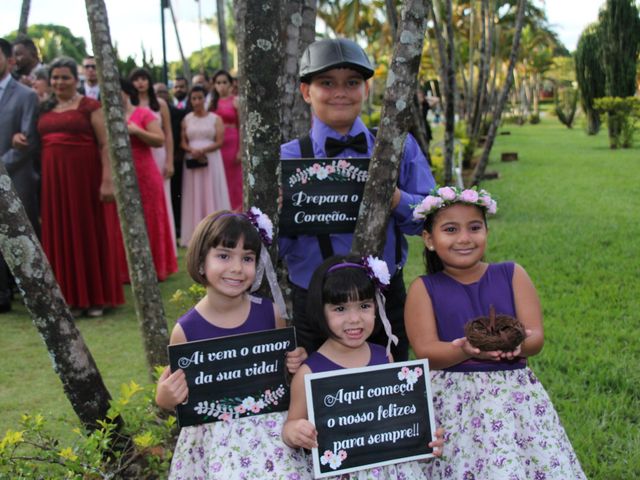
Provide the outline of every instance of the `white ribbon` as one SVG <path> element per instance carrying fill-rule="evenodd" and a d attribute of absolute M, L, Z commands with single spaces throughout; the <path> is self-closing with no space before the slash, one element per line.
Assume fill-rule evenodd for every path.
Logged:
<path fill-rule="evenodd" d="M 391 325 L 389 320 L 386 314 L 385 305 L 385 299 L 384 297 L 377 287 L 375 295 L 379 313 L 382 321 L 385 332 L 388 338 L 386 350 L 387 357 L 390 353 L 391 343 L 392 341 L 397 347 L 398 343 L 398 337 L 393 334 Z"/>
<path fill-rule="evenodd" d="M 250 291 L 251 292 L 258 290 L 262 282 L 265 272 L 274 301 L 283 319 L 288 319 L 288 316 L 283 296 L 278 282 L 276 273 L 273 267 L 268 250 L 265 247 L 262 243 L 259 263 L 256 269 L 256 275 Z"/>

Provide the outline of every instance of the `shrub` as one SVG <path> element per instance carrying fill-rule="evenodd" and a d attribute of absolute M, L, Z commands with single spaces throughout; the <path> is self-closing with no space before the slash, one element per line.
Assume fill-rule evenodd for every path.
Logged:
<path fill-rule="evenodd" d="M 615 149 L 620 147 L 625 148 L 631 148 L 633 144 L 633 139 L 637 125 L 637 121 L 640 117 L 640 98 L 634 97 L 628 97 L 624 98 L 616 97 L 602 97 L 594 101 L 595 109 L 599 112 L 608 114 L 608 125 L 610 148 Z"/>
<path fill-rule="evenodd" d="M 56 438 L 51 432 L 46 419 L 40 414 L 23 414 L 18 430 L 8 430 L 0 441 L 0 478 L 22 479 L 43 478 L 77 479 L 128 478 L 146 479 L 166 477 L 175 443 L 175 416 L 164 419 L 159 417 L 154 405 L 155 385 L 151 384 L 143 387 L 132 381 L 121 386 L 120 396 L 112 402 L 106 418 L 98 422 L 100 427 L 91 432 L 73 427 L 75 440 L 67 444 Z"/>

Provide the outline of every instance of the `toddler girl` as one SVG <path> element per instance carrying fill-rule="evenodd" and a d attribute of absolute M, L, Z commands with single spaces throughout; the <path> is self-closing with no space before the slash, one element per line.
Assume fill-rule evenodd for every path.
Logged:
<path fill-rule="evenodd" d="M 376 282 L 385 285 L 390 281 L 386 262 L 370 257 L 365 260 L 351 256 L 333 256 L 324 261 L 314 273 L 311 279 L 307 304 L 307 314 L 318 335 L 322 335 L 325 340 L 318 350 L 310 355 L 293 378 L 289 414 L 282 433 L 283 440 L 290 447 L 317 448 L 317 432 L 313 424 L 308 421 L 307 414 L 304 375 L 333 370 L 385 364 L 393 361 L 388 348 L 366 342 L 378 325 L 376 302 Z M 340 479 L 423 479 L 421 462 L 411 461 L 342 475 Z M 439 439 L 429 444 L 437 455 L 443 441 Z M 387 319 L 383 318 L 385 330 L 391 334 Z"/>

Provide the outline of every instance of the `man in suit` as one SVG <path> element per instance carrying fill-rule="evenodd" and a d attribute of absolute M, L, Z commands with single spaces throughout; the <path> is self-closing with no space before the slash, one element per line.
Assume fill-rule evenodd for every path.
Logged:
<path fill-rule="evenodd" d="M 39 232 L 38 215 L 38 176 L 36 168 L 39 152 L 39 142 L 37 136 L 36 125 L 38 110 L 38 100 L 36 92 L 12 78 L 11 73 L 15 65 L 11 43 L 0 37 L 0 158 L 12 180 L 14 186 L 36 231 Z M 0 255 L 0 313 L 10 312 L 12 294 L 10 273 L 4 260 Z"/>

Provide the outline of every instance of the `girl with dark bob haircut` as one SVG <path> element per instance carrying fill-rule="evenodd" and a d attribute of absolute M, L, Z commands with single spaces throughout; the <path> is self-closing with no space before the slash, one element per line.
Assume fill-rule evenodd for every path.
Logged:
<path fill-rule="evenodd" d="M 350 263 L 357 264 L 361 262 L 361 258 L 354 255 L 335 255 L 324 261 L 315 271 L 311 279 L 307 299 L 307 314 L 310 321 L 309 323 L 315 330 L 318 342 L 322 343 L 329 338 L 335 338 L 335 334 L 329 329 L 323 307 L 327 304 L 337 305 L 348 302 L 375 299 L 375 285 L 364 268 L 341 268 L 331 272 L 332 267 L 342 263 Z M 381 325 L 380 318 L 376 308 L 376 319 L 374 333 L 378 331 Z"/>
<path fill-rule="evenodd" d="M 198 224 L 189 244 L 186 255 L 187 270 L 193 280 L 202 285 L 207 286 L 207 279 L 202 269 L 207 255 L 210 250 L 219 246 L 234 249 L 242 238 L 244 249 L 253 251 L 256 255 L 256 265 L 259 260 L 262 242 L 260 235 L 251 222 L 243 214 L 236 214 L 228 210 L 222 210 L 209 215 Z"/>

